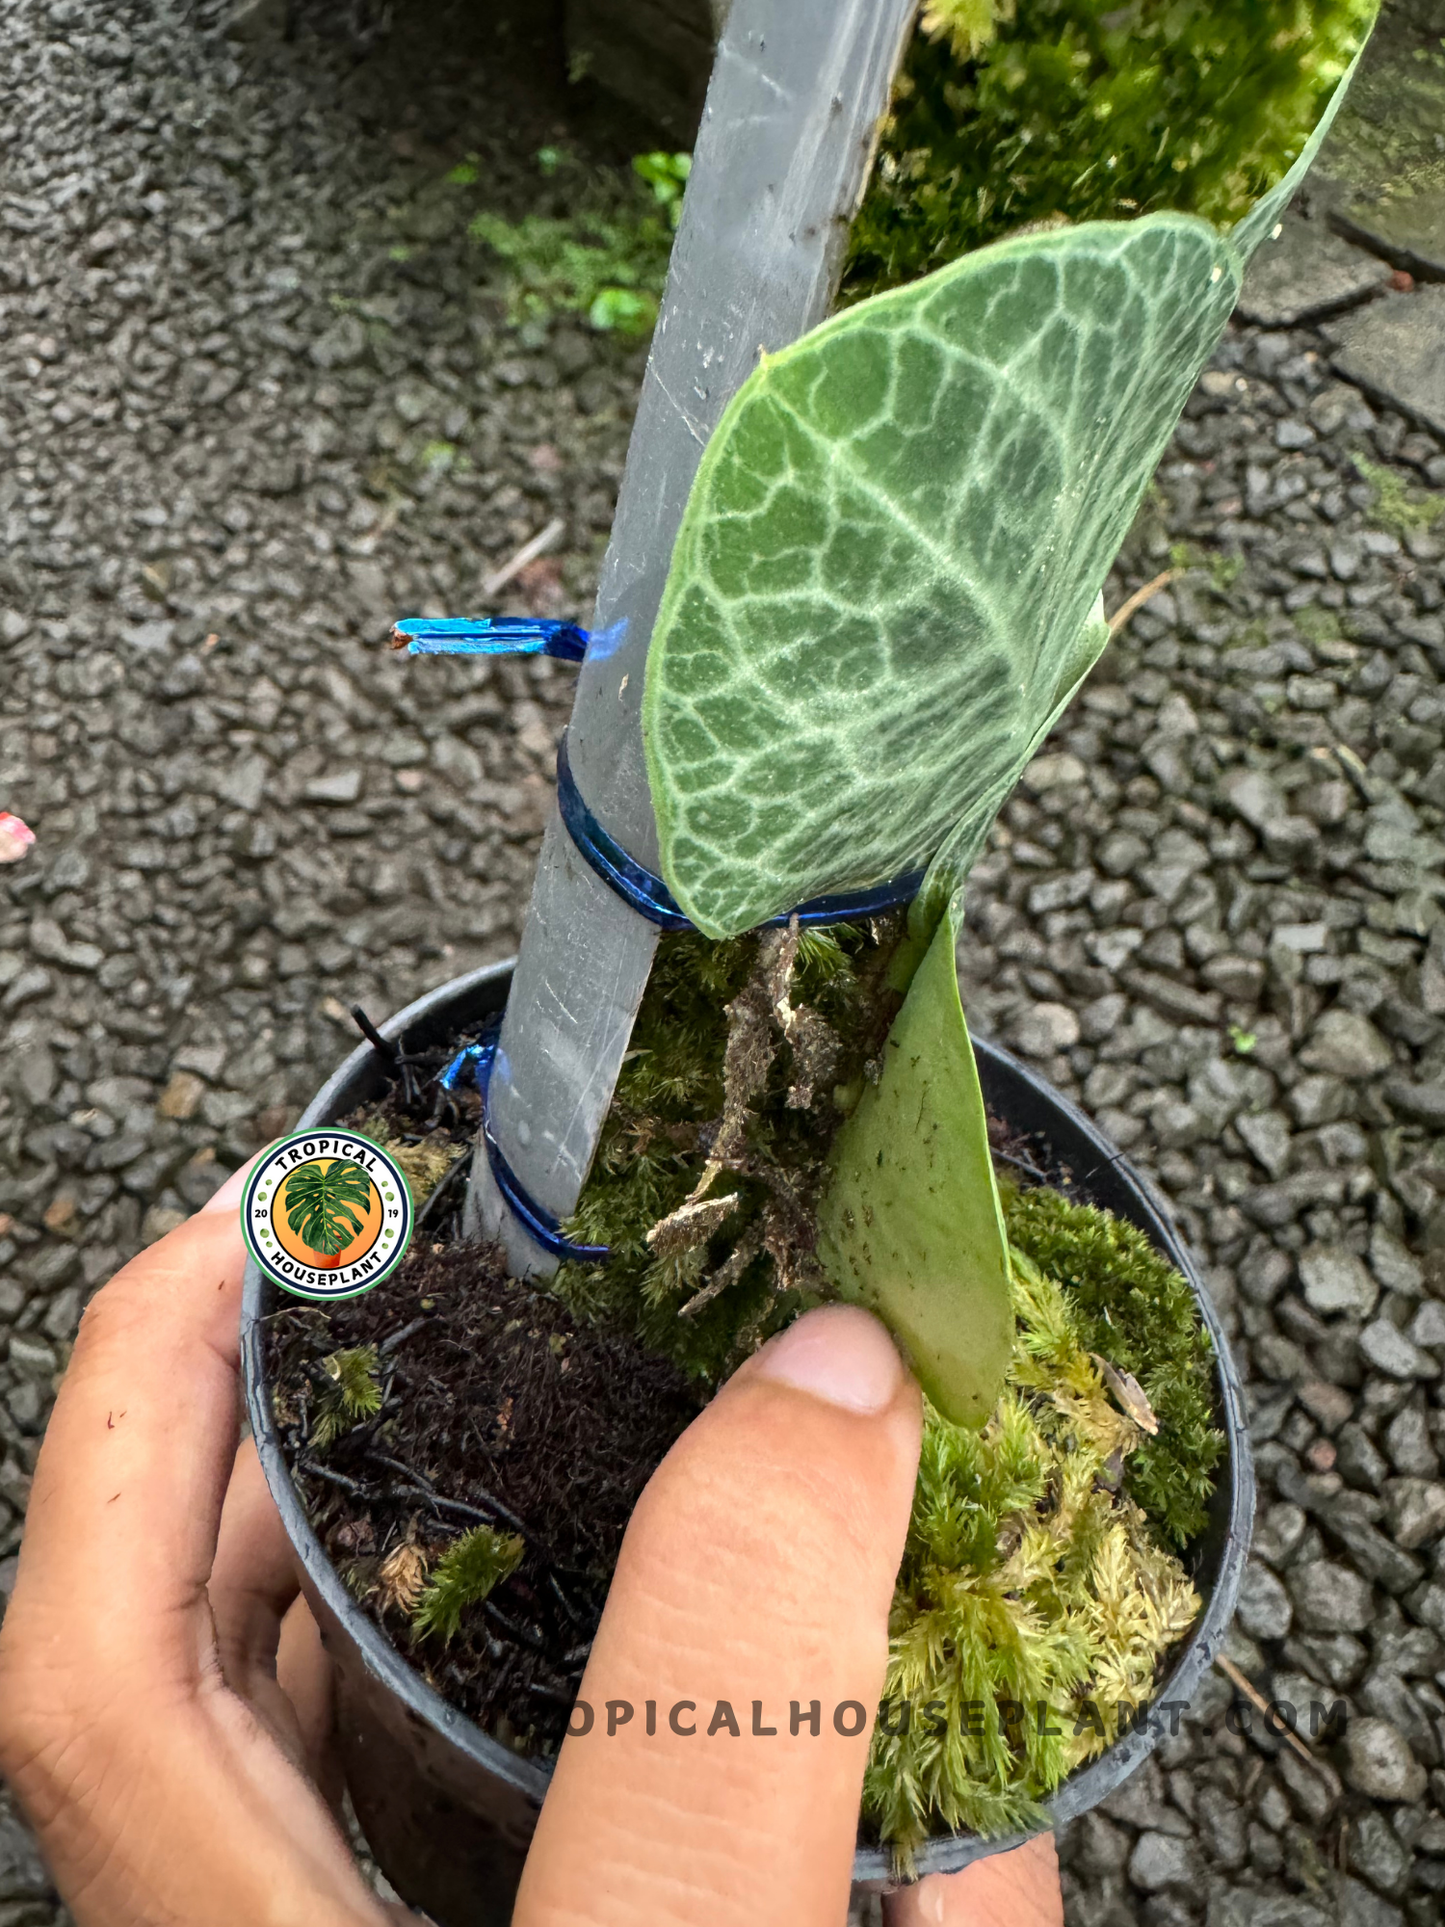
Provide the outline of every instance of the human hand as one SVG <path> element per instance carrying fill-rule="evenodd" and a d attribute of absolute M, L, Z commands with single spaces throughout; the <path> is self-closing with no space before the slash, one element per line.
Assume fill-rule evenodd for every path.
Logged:
<path fill-rule="evenodd" d="M 565 1740 L 523 1877 L 512 1927 L 778 1927 L 841 1927 L 846 1915 L 868 1731 L 885 1681 L 888 1612 L 911 1509 L 921 1430 L 920 1396 L 881 1324 L 859 1309 L 832 1306 L 809 1314 L 748 1361 L 677 1443 L 646 1489 L 630 1524 L 578 1699 L 593 1710 L 592 1731 Z M 1062 1905 L 1051 1837 L 949 1876 L 929 1878 L 888 1901 L 889 1927 L 1062 1927 Z M 851 1700 L 868 1712 L 855 1738 L 834 1730 L 833 1711 Z M 820 1733 L 790 1729 L 793 1701 L 803 1716 L 818 1701 Z M 741 1731 L 706 1733 L 726 1701 Z M 609 1702 L 630 1705 L 632 1716 L 607 1736 Z"/>
<path fill-rule="evenodd" d="M 249 1443 L 236 1453 L 239 1289 L 244 1264 L 233 1179 L 202 1213 L 125 1268 L 88 1309 L 40 1458 L 14 1597 L 0 1637 L 0 1763 L 38 1827 L 52 1871 L 81 1927 L 363 1926 L 397 1918 L 366 1889 L 319 1790 L 331 1708 L 316 1630 L 296 1592 L 293 1560 Z M 813 1314 L 748 1362 L 673 1450 L 646 1490 L 629 1532 L 583 1686 L 605 1729 L 565 1743 L 517 1904 L 516 1927 L 645 1919 L 694 1927 L 838 1927 L 845 1913 L 866 1738 L 835 1734 L 828 1716 L 844 1700 L 874 1707 L 885 1675 L 887 1609 L 907 1522 L 919 1441 L 919 1396 L 882 1329 L 864 1313 L 837 1307 Z M 889 1904 L 898 1927 L 967 1920 L 983 1927 L 1057 1927 L 1063 1916 L 1048 1841 L 912 1889 Z M 743 1733 L 672 1735 L 666 1713 L 682 1699 L 736 1705 Z M 820 1700 L 820 1734 L 788 1734 L 788 1705 Z M 606 1739 L 607 1699 L 631 1701 L 636 1717 Z M 779 1734 L 752 1735 L 754 1698 Z M 662 1708 L 661 1734 L 645 1734 L 647 1699 Z"/>
<path fill-rule="evenodd" d="M 13 1597 L 0 1632 L 0 1766 L 37 1829 L 52 1875 L 80 1927 L 376 1927 L 397 1917 L 369 1891 L 319 1789 L 331 1712 L 328 1675 L 315 1626 L 298 1596 L 293 1558 L 249 1440 L 238 1449 L 239 1299 L 244 1260 L 234 1179 L 198 1215 L 127 1265 L 87 1308 L 39 1457 Z"/>

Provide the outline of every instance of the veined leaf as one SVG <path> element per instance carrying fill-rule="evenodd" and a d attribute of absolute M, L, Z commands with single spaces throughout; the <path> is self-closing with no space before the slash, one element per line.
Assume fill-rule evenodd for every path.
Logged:
<path fill-rule="evenodd" d="M 953 829 L 929 866 L 914 917 L 928 931 L 964 881 L 983 847 L 997 814 L 1021 775 L 1067 708 L 1110 639 L 1100 597 L 1066 660 L 1050 707 L 1038 722 L 1029 741 L 997 784 L 982 796 Z"/>
<path fill-rule="evenodd" d="M 298 1166 L 285 1181 L 285 1207 L 290 1228 L 310 1250 L 326 1256 L 336 1256 L 361 1232 L 371 1200 L 371 1180 L 361 1167 L 350 1160 L 336 1159 L 326 1164 L 316 1161 Z"/>
<path fill-rule="evenodd" d="M 1273 230 L 1282 217 L 1312 164 L 1338 113 L 1364 52 L 1363 44 L 1340 80 L 1310 137 L 1286 174 L 1230 231 L 1231 241 L 1247 263 L 1257 248 Z"/>
<path fill-rule="evenodd" d="M 1027 234 L 978 251 L 918 283 L 857 305 L 761 365 L 734 397 L 705 451 L 686 509 L 648 656 L 643 732 L 665 877 L 683 909 L 711 937 L 731 936 L 814 895 L 863 886 L 932 863 L 927 915 L 963 880 L 1002 801 L 1108 638 L 1091 607 L 1179 413 L 1234 304 L 1245 265 L 1297 190 L 1344 98 L 1358 55 L 1291 170 L 1226 237 L 1198 218 L 1169 214 Z"/>
<path fill-rule="evenodd" d="M 1168 214 L 1027 235 L 980 251 L 920 282 L 849 309 L 758 368 L 730 404 L 704 455 L 683 522 L 648 657 L 643 725 L 665 877 L 685 912 L 711 937 L 734 935 L 813 895 L 872 883 L 927 863 L 971 822 L 984 828 L 1097 649 L 1089 612 L 1188 393 L 1239 292 L 1240 255 L 1203 220 Z"/>
<path fill-rule="evenodd" d="M 1002 1390 L 1013 1338 L 1007 1243 L 986 1131 L 986 1113 L 959 996 L 954 955 L 955 923 L 944 915 L 889 1035 L 881 1081 L 870 1087 L 833 1142 L 829 1180 L 819 1212 L 819 1259 L 842 1295 L 877 1312 L 908 1354 L 925 1393 L 946 1419 L 976 1428 L 986 1422 Z"/>

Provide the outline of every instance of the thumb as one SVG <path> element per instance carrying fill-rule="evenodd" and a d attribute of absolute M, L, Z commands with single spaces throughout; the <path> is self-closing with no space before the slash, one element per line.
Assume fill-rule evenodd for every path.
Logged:
<path fill-rule="evenodd" d="M 921 1436 L 920 1396 L 881 1324 L 861 1310 L 835 1305 L 808 1314 L 746 1363 L 678 1442 L 648 1484 L 628 1529 L 608 1601 L 520 1887 L 513 1927 L 687 1923 L 685 1927 L 835 1927 L 845 1917 L 867 1740 L 885 1678 L 888 1610 L 907 1528 Z"/>

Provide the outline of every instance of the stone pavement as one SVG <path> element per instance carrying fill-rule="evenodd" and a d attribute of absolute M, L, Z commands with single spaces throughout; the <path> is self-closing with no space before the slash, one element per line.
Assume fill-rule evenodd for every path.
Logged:
<path fill-rule="evenodd" d="M 480 9 L 434 0 L 387 41 L 383 9 L 356 9 L 353 34 L 302 7 L 297 40 L 226 41 L 218 5 L 11 0 L 0 18 L 0 324 L 17 378 L 1 399 L 0 796 L 41 838 L 0 883 L 0 1590 L 6 1586 L 50 1393 L 87 1293 L 291 1116 L 353 1039 L 346 1003 L 383 1014 L 430 984 L 515 945 L 571 681 L 562 668 L 401 662 L 377 646 L 395 612 L 478 606 L 479 579 L 555 516 L 565 534 L 499 606 L 585 614 L 624 452 L 639 355 L 568 324 L 519 335 L 504 326 L 444 174 L 475 149 L 504 212 L 529 204 L 535 147 L 564 135 L 588 154 L 626 154 L 630 131 L 593 116 L 568 131 L 547 50 Z M 1441 294 L 1337 235 L 1328 194 L 1299 208 L 1189 408 L 1107 595 L 1110 606 L 1166 570 L 1003 817 L 973 889 L 961 965 L 973 1021 L 1032 1058 L 1158 1177 L 1194 1237 L 1249 1376 L 1262 1520 L 1231 1658 L 1253 1683 L 1294 1704 L 1346 1702 L 1347 1732 L 1303 1759 L 1239 1715 L 1233 1687 L 1217 1675 L 1151 1766 L 1065 1839 L 1070 1927 L 1425 1927 L 1445 1892 L 1445 1393 L 1445 758 L 1444 445 L 1400 372 L 1429 339 Z M 59 1916 L 25 1833 L 0 1806 L 0 1927 L 46 1927 Z"/>

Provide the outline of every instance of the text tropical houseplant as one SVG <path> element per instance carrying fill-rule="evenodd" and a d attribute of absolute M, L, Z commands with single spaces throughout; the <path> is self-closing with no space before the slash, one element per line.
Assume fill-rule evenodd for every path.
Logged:
<path fill-rule="evenodd" d="M 854 240 L 846 288 L 862 299 L 756 367 L 725 408 L 696 469 L 647 650 L 641 731 L 662 876 L 650 879 L 577 804 L 567 822 L 592 866 L 639 873 L 674 921 L 662 940 L 553 1289 L 582 1315 L 619 1321 L 708 1382 L 817 1297 L 842 1296 L 877 1309 L 911 1358 L 931 1403 L 918 1494 L 895 1606 L 889 1694 L 912 1704 L 984 1704 L 993 1719 L 879 1726 L 864 1800 L 870 1819 L 903 1855 L 936 1825 L 998 1832 L 1029 1823 L 1060 1778 L 1114 1736 L 1121 1708 L 1149 1698 L 1160 1658 L 1199 1609 L 1176 1552 L 1200 1529 L 1219 1437 L 1211 1429 L 1208 1355 L 1184 1281 L 1130 1228 L 1044 1189 L 1000 1191 L 954 967 L 963 886 L 1000 807 L 1108 642 L 1100 590 L 1171 431 L 1233 308 L 1250 255 L 1272 232 L 1332 118 L 1373 10 L 1369 0 L 1104 10 L 1080 0 L 934 0 L 912 45 Z M 432 1633 L 512 1571 L 521 1550 L 481 1527 L 436 1567 L 423 1609 Z M 1057 1730 L 996 1717 L 1009 1702 L 1094 1710 Z"/>

